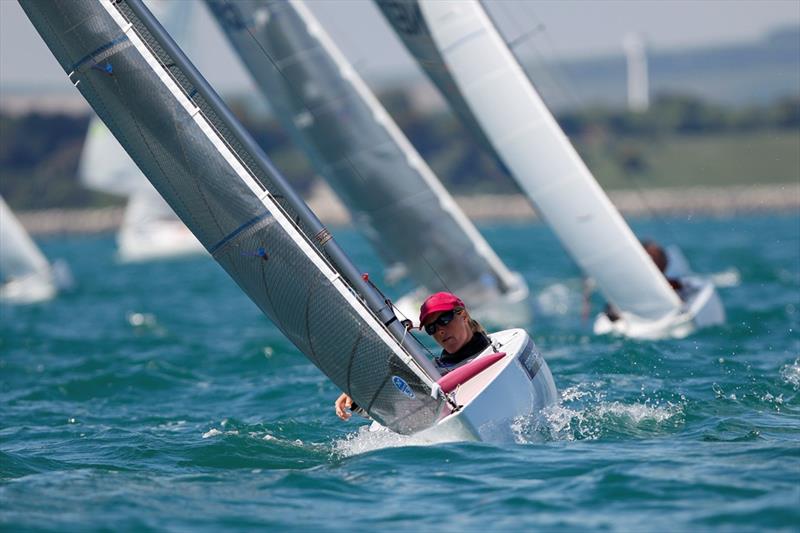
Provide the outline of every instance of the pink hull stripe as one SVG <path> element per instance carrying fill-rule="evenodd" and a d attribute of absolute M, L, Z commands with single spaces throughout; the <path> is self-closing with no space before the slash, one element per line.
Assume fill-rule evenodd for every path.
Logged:
<path fill-rule="evenodd" d="M 452 391 L 458 386 L 472 378 L 501 359 L 507 354 L 504 352 L 498 352 L 481 357 L 466 364 L 450 372 L 440 379 L 437 382 L 443 392 L 448 393 Z"/>

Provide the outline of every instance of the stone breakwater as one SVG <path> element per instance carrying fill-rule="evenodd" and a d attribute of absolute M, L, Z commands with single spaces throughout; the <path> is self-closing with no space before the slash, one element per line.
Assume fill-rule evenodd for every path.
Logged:
<path fill-rule="evenodd" d="M 721 216 L 734 214 L 770 211 L 791 211 L 800 212 L 800 182 L 787 184 L 720 187 L 667 188 L 660 189 L 608 191 L 609 197 L 623 215 L 641 217 L 653 215 L 708 215 Z M 59 209 L 18 213 L 19 219 L 32 235 L 41 235 L 102 233 L 115 231 L 122 221 L 123 207 L 71 210 Z M 522 195 L 477 195 L 456 197 L 457 202 L 471 219 L 477 221 L 529 220 L 537 218 L 536 212 Z M 308 204 L 324 223 L 335 225 L 348 224 L 350 220 L 349 214 L 339 200 L 327 186 L 319 185 L 307 199 Z"/>

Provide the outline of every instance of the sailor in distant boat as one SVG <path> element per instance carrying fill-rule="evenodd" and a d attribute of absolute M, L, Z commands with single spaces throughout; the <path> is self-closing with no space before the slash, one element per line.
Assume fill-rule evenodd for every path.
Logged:
<path fill-rule="evenodd" d="M 662 273 L 666 273 L 668 262 L 668 257 L 663 247 L 652 240 L 644 240 L 641 243 L 647 253 Z M 667 277 L 667 280 L 670 285 L 682 299 L 685 299 L 682 293 L 684 286 L 680 279 Z M 604 312 L 609 318 L 613 322 L 619 319 L 620 315 L 617 309 L 610 303 L 605 304 Z M 590 293 L 585 292 L 585 306 L 588 306 L 588 294 Z"/>
<path fill-rule="evenodd" d="M 420 328 L 433 338 L 443 349 L 440 355 L 433 360 L 443 375 L 463 364 L 468 362 L 484 351 L 491 342 L 484 328 L 470 316 L 463 301 L 454 294 L 447 292 L 438 292 L 428 297 L 420 308 Z M 343 420 L 348 420 L 353 412 L 367 416 L 364 411 L 356 405 L 346 393 L 342 393 L 335 402 L 336 415 Z"/>

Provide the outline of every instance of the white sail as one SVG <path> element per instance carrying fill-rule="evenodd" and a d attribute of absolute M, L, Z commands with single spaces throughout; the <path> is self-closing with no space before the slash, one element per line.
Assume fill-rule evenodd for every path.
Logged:
<path fill-rule="evenodd" d="M 122 261 L 143 261 L 203 253 L 206 251 L 158 193 L 101 120 L 95 116 L 90 123 L 78 167 L 78 176 L 83 185 L 96 191 L 129 197 L 117 236 L 118 256 Z M 157 18 L 174 34 L 181 36 L 186 33 L 186 24 L 191 14 L 191 3 L 162 0 L 150 0 L 146 2 Z"/>
<path fill-rule="evenodd" d="M 374 2 L 405 46 L 428 77 L 442 93 L 449 105 L 469 132 L 499 164 L 503 164 L 495 152 L 491 143 L 473 114 L 446 65 L 444 60 L 431 36 L 430 32 L 417 0 L 374 0 Z"/>
<path fill-rule="evenodd" d="M 8 206 L 2 197 L 0 197 L 0 300 L 23 303 L 28 303 L 45 300 L 53 297 L 57 291 L 50 264 Z"/>
<path fill-rule="evenodd" d="M 205 249 L 181 220 L 177 216 L 159 193 L 147 181 L 147 186 L 131 194 L 126 207 L 121 226 L 117 234 L 118 255 L 121 260 L 127 262 L 151 260 L 205 253 Z"/>
<path fill-rule="evenodd" d="M 464 98 L 497 152 L 521 187 L 533 202 L 573 258 L 586 273 L 594 278 L 606 298 L 620 310 L 645 320 L 658 320 L 677 312 L 681 305 L 681 300 L 647 254 L 564 134 L 478 1 L 420 0 L 419 5 L 432 37 Z"/>
<path fill-rule="evenodd" d="M 95 116 L 90 122 L 78 167 L 78 177 L 83 185 L 93 190 L 110 194 L 127 196 L 148 187 L 153 188 L 135 164 L 100 119 Z"/>
<path fill-rule="evenodd" d="M 321 370 L 375 418 L 397 432 L 410 433 L 432 426 L 441 416 L 445 401 L 434 386 L 440 375 L 424 355 L 424 349 L 405 331 L 377 292 L 363 280 L 330 235 L 271 164 L 168 35 L 139 0 L 23 0 L 19 3 L 73 82 L 160 193 L 225 270 L 274 323 Z"/>
<path fill-rule="evenodd" d="M 294 0 L 290 2 L 205 0 L 284 126 L 311 157 L 319 173 L 329 181 L 351 211 L 357 225 L 389 265 L 403 264 L 407 273 L 428 292 L 451 289 L 476 306 L 493 304 L 513 293 L 521 301 L 528 293 L 520 276 L 511 273 L 468 219 L 302 1 Z"/>

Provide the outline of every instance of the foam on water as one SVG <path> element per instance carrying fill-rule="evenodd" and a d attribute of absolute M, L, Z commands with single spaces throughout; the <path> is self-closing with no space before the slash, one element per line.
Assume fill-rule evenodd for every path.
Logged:
<path fill-rule="evenodd" d="M 432 433 L 424 436 L 416 435 L 403 435 L 384 429 L 376 430 L 369 425 L 359 427 L 357 431 L 349 434 L 344 437 L 333 442 L 333 454 L 342 457 L 349 457 L 383 449 L 413 446 L 428 446 L 454 441 L 448 435 Z"/>
<path fill-rule="evenodd" d="M 717 288 L 730 288 L 739 286 L 741 282 L 741 274 L 738 269 L 734 267 L 731 267 L 724 270 L 711 274 L 710 277 L 712 281 Z"/>
<path fill-rule="evenodd" d="M 792 385 L 795 391 L 800 390 L 800 357 L 792 363 L 788 364 L 781 368 L 780 374 L 784 381 L 789 384 Z"/>
<path fill-rule="evenodd" d="M 544 433 L 552 440 L 596 440 L 612 435 L 642 436 L 646 434 L 656 434 L 676 427 L 682 423 L 683 409 L 681 404 L 648 399 L 629 403 L 618 401 L 607 401 L 605 392 L 596 388 L 598 384 L 588 383 L 567 388 L 563 391 L 559 402 L 545 409 L 538 420 L 544 421 L 544 425 L 538 423 L 527 426 L 540 434 Z"/>

